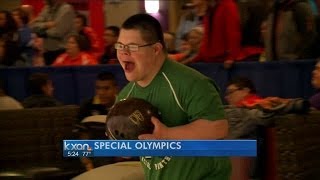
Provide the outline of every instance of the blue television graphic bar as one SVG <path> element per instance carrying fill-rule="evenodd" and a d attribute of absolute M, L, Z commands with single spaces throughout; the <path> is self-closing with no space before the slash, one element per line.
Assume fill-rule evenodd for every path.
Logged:
<path fill-rule="evenodd" d="M 63 153 L 64 157 L 100 157 L 123 156 L 197 156 L 256 156 L 257 152 L 257 145 L 256 140 L 185 140 L 142 140 L 144 141 L 136 140 L 63 140 Z"/>

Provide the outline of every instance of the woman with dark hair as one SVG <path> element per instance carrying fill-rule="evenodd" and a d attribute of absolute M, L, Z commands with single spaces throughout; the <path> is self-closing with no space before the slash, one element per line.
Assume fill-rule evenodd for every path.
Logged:
<path fill-rule="evenodd" d="M 19 53 L 20 53 L 22 58 L 25 60 L 27 65 L 32 65 L 32 57 L 34 53 L 33 51 L 32 44 L 32 32 L 31 28 L 28 27 L 29 19 L 28 14 L 21 8 L 17 8 L 11 11 L 12 15 L 18 27 L 19 38 L 18 45 L 19 49 Z"/>
<path fill-rule="evenodd" d="M 66 52 L 62 54 L 56 59 L 52 65 L 55 66 L 68 66 L 91 65 L 95 65 L 97 64 L 97 60 L 92 54 L 88 53 L 89 48 L 90 50 L 90 45 L 87 38 L 83 36 L 79 35 L 70 35 L 67 40 L 66 48 Z"/>
<path fill-rule="evenodd" d="M 103 53 L 103 45 L 100 39 L 94 29 L 87 25 L 87 19 L 85 15 L 78 13 L 75 18 L 74 22 L 76 31 L 81 35 L 85 36 L 88 40 L 90 44 L 90 52 L 95 58 L 99 59 Z"/>
<path fill-rule="evenodd" d="M 15 46 L 11 43 L 10 42 L 5 40 L 5 39 L 0 37 L 0 66 L 11 66 L 19 64 L 17 62 L 20 60 L 19 55 L 16 51 L 16 46 Z"/>
<path fill-rule="evenodd" d="M 17 59 L 19 59 L 19 53 L 15 52 L 18 47 L 18 43 L 19 37 L 17 29 L 17 26 L 14 20 L 9 11 L 2 10 L 1 12 L 0 10 L 0 36 L 1 40 L 5 47 L 5 52 L 7 57 L 11 57 L 8 59 L 4 60 L 3 59 L 1 64 L 8 66 L 16 65 Z M 15 53 L 11 54 L 10 53 L 8 53 L 13 51 Z"/>
<path fill-rule="evenodd" d="M 13 41 L 17 41 L 18 40 L 18 36 L 17 32 L 18 28 L 17 25 L 10 12 L 5 10 L 1 10 L 0 13 L 0 37 L 4 38 L 7 40 Z"/>

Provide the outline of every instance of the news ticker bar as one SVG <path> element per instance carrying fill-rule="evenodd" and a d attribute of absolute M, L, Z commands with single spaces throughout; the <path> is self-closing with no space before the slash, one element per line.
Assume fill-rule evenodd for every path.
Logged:
<path fill-rule="evenodd" d="M 248 157 L 257 155 L 257 145 L 256 140 L 199 140 L 195 141 L 187 140 L 180 141 L 174 140 L 166 141 L 158 140 L 145 140 L 141 141 L 137 140 L 63 140 L 63 157 L 104 157 L 129 156 L 133 157 L 138 156 L 246 156 Z"/>

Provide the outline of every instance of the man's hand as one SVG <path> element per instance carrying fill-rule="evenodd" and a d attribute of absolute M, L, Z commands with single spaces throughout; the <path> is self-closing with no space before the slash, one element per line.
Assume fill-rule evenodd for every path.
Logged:
<path fill-rule="evenodd" d="M 164 139 L 168 139 L 167 136 L 169 128 L 162 123 L 161 124 L 160 120 L 154 117 L 152 117 L 151 120 L 154 126 L 154 129 L 152 134 L 143 134 L 138 137 L 141 140 L 153 140 Z"/>

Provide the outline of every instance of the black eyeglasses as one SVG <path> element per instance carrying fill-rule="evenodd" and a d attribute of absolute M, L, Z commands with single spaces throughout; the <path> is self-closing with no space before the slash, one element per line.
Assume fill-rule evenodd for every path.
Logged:
<path fill-rule="evenodd" d="M 133 44 L 125 45 L 121 43 L 117 42 L 114 46 L 116 50 L 129 50 L 131 52 L 135 52 L 139 51 L 139 48 L 153 45 L 156 43 L 151 43 L 143 45 L 139 45 Z"/>

